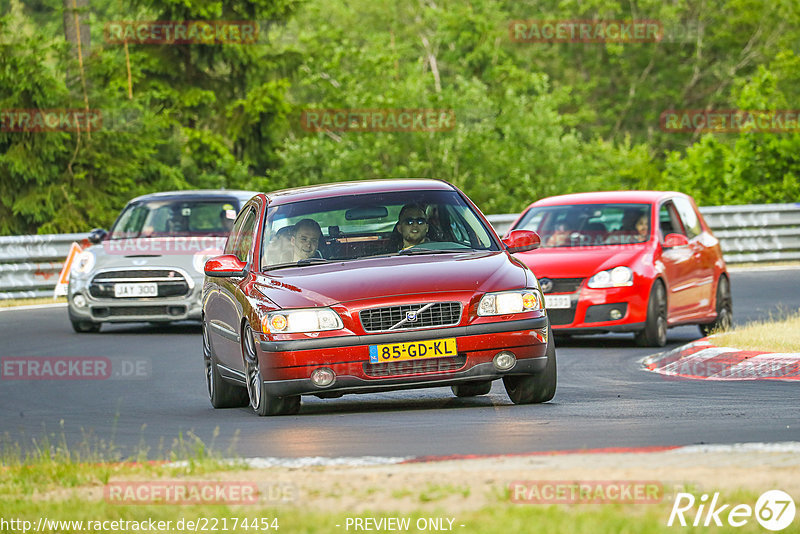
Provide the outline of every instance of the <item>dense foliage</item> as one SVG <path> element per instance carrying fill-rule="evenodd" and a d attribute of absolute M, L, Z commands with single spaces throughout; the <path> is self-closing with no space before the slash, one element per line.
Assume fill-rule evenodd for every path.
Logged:
<path fill-rule="evenodd" d="M 78 60 L 74 32 L 65 32 L 64 22 L 74 16 L 72 0 L 0 0 L 0 110 L 100 109 L 104 126 L 93 131 L 0 131 L 0 234 L 68 232 L 109 225 L 122 205 L 133 196 L 154 190 L 221 187 L 265 190 L 331 181 L 404 176 L 438 177 L 464 189 L 486 213 L 515 212 L 534 199 L 558 193 L 601 189 L 672 188 L 695 195 L 702 205 L 796 201 L 800 192 L 800 132 L 675 133 L 660 127 L 659 116 L 667 109 L 797 110 L 800 106 L 800 8 L 796 0 L 642 0 L 636 3 L 593 0 L 502 1 L 498 0 L 351 0 L 342 3 L 325 0 L 147 0 L 101 3 L 77 1 L 79 18 L 92 33 Z M 110 21 L 258 21 L 260 30 L 255 44 L 118 44 L 103 33 Z M 654 19 L 664 30 L 658 42 L 556 43 L 515 42 L 508 27 L 513 20 L 622 20 Z M 388 109 L 454 110 L 455 126 L 444 131 L 310 131 L 302 126 L 303 111 L 326 109 Z"/>

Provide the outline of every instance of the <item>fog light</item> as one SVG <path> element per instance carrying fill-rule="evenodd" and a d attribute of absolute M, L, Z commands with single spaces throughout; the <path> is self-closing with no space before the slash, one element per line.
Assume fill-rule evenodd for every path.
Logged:
<path fill-rule="evenodd" d="M 516 361 L 516 357 L 512 352 L 508 351 L 502 351 L 497 353 L 493 359 L 493 364 L 496 369 L 500 371 L 506 371 L 510 369 L 515 365 Z"/>
<path fill-rule="evenodd" d="M 183 314 L 185 310 L 184 307 L 180 306 L 170 306 L 169 308 L 168 306 L 168 311 L 169 315 L 174 316 L 178 316 Z"/>
<path fill-rule="evenodd" d="M 74 305 L 81 308 L 85 307 L 87 303 L 86 298 L 82 295 L 78 294 L 73 297 L 73 301 Z"/>
<path fill-rule="evenodd" d="M 613 320 L 617 320 L 621 318 L 622 317 L 622 313 L 620 310 L 616 309 L 612 309 L 609 314 L 611 319 Z"/>
<path fill-rule="evenodd" d="M 316 386 L 321 387 L 325 387 L 330 385 L 334 382 L 336 375 L 331 369 L 327 368 L 316 368 L 311 374 L 311 380 Z"/>

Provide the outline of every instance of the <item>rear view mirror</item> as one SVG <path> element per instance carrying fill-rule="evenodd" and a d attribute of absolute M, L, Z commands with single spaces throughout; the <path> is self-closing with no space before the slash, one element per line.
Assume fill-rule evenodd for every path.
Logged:
<path fill-rule="evenodd" d="M 666 248 L 670 248 L 684 246 L 688 245 L 689 243 L 688 239 L 685 235 L 673 233 L 665 235 L 663 247 Z"/>
<path fill-rule="evenodd" d="M 349 221 L 356 220 L 361 220 L 380 219 L 388 216 L 388 211 L 386 207 L 382 206 L 364 206 L 348 209 L 345 213 L 345 219 Z"/>
<path fill-rule="evenodd" d="M 247 265 L 232 254 L 225 254 L 227 255 L 216 256 L 206 261 L 204 269 L 205 274 L 210 277 L 241 277 L 245 275 Z"/>
<path fill-rule="evenodd" d="M 512 230 L 502 241 L 506 246 L 510 253 L 523 252 L 539 248 L 541 241 L 540 237 L 536 232 L 529 230 Z"/>

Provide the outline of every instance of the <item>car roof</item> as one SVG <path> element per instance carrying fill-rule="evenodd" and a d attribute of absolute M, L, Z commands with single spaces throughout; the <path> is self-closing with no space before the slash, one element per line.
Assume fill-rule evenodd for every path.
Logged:
<path fill-rule="evenodd" d="M 270 192 L 265 194 L 271 204 L 277 204 L 330 197 L 404 191 L 427 190 L 455 190 L 454 186 L 442 180 L 411 178 L 401 179 L 382 179 L 340 182 L 294 188 Z"/>
<path fill-rule="evenodd" d="M 174 200 L 213 199 L 217 198 L 221 199 L 230 198 L 236 198 L 242 205 L 258 193 L 257 192 L 241 190 L 180 190 L 178 191 L 169 191 L 146 194 L 134 198 L 129 202 L 139 202 L 153 200 Z"/>
<path fill-rule="evenodd" d="M 607 203 L 611 202 L 618 203 L 655 203 L 664 198 L 677 196 L 686 197 L 683 193 L 671 191 L 605 191 L 599 192 L 576 193 L 554 196 L 541 199 L 530 205 L 538 207 L 571 204 L 586 204 Z"/>

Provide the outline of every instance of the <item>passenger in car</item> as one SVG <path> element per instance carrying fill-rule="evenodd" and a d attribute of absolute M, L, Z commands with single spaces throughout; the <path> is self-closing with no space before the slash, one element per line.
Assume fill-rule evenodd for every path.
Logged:
<path fill-rule="evenodd" d="M 649 224 L 648 215 L 640 209 L 626 211 L 623 217 L 622 225 L 620 229 L 610 233 L 605 242 L 609 244 L 620 244 L 637 243 L 647 241 L 649 237 Z"/>
<path fill-rule="evenodd" d="M 395 237 L 395 241 L 399 250 L 403 250 L 429 241 L 427 234 L 429 228 L 427 215 L 424 207 L 417 204 L 407 204 L 402 207 L 398 217 L 398 221 L 394 227 Z"/>
<path fill-rule="evenodd" d="M 306 218 L 301 220 L 294 225 L 294 231 L 291 237 L 291 242 L 293 254 L 292 261 L 298 261 L 314 257 L 322 257 L 319 251 L 319 243 L 322 236 L 322 232 L 320 226 L 315 220 Z"/>
<path fill-rule="evenodd" d="M 274 234 L 264 251 L 264 260 L 261 262 L 266 265 L 273 265 L 291 262 L 293 257 L 292 235 L 295 227 L 290 225 L 281 228 Z"/>

